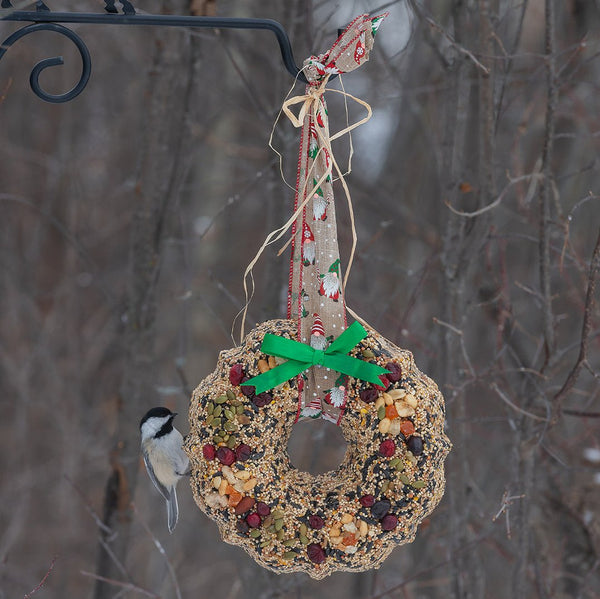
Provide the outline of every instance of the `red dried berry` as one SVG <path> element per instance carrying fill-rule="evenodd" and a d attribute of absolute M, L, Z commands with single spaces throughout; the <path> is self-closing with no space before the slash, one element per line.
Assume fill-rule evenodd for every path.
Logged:
<path fill-rule="evenodd" d="M 308 557 L 313 563 L 320 564 L 324 562 L 326 558 L 326 555 L 324 550 L 319 544 L 315 543 L 310 543 L 307 547 L 307 553 Z"/>
<path fill-rule="evenodd" d="M 313 529 L 318 530 L 324 527 L 324 521 L 320 516 L 316 515 L 311 515 L 308 520 L 309 526 Z"/>
<path fill-rule="evenodd" d="M 366 403 L 371 403 L 375 402 L 379 394 L 377 390 L 373 387 L 369 387 L 369 388 L 362 390 L 359 395 L 361 400 Z"/>
<path fill-rule="evenodd" d="M 250 456 L 253 450 L 246 444 L 242 443 L 235 448 L 235 454 L 237 461 L 241 462 L 246 461 Z"/>
<path fill-rule="evenodd" d="M 380 455 L 384 457 L 391 457 L 394 455 L 396 448 L 395 442 L 391 439 L 386 439 L 380 444 L 379 451 Z"/>
<path fill-rule="evenodd" d="M 242 385 L 240 388 L 243 394 L 247 397 L 251 399 L 254 397 L 255 393 L 255 386 L 251 385 Z M 251 379 L 247 376 L 243 376 L 241 380 L 241 383 L 243 383 Z"/>
<path fill-rule="evenodd" d="M 396 382 L 400 380 L 402 375 L 402 371 L 400 365 L 394 362 L 389 362 L 385 365 L 385 369 L 389 371 L 389 373 L 385 375 L 388 380 L 392 382 Z"/>
<path fill-rule="evenodd" d="M 232 385 L 237 386 L 241 383 L 244 376 L 244 372 L 242 364 L 237 363 L 233 365 L 230 369 L 229 374 L 229 380 Z"/>
<path fill-rule="evenodd" d="M 205 444 L 202 449 L 203 457 L 207 460 L 214 460 L 216 456 L 216 449 L 214 445 L 210 444 Z"/>
<path fill-rule="evenodd" d="M 247 515 L 245 519 L 249 527 L 254 528 L 258 528 L 261 524 L 261 518 L 258 513 L 254 512 Z"/>
<path fill-rule="evenodd" d="M 265 517 L 269 515 L 271 511 L 270 507 L 265 503 L 259 501 L 256 505 L 256 510 L 258 514 L 262 517 Z"/>
<path fill-rule="evenodd" d="M 269 404 L 273 400 L 273 396 L 268 392 L 264 392 L 256 395 L 252 398 L 252 402 L 258 407 L 263 407 Z"/>
<path fill-rule="evenodd" d="M 217 449 L 216 454 L 217 459 L 223 464 L 229 466 L 235 462 L 236 458 L 236 454 L 230 449 L 222 446 Z"/>
<path fill-rule="evenodd" d="M 396 528 L 398 523 L 398 517 L 392 514 L 387 514 L 381 519 L 380 523 L 383 530 L 388 531 L 392 530 Z"/>
<path fill-rule="evenodd" d="M 364 507 L 370 507 L 375 503 L 375 499 L 373 495 L 369 494 L 362 496 L 359 500 L 360 504 Z"/>
<path fill-rule="evenodd" d="M 388 379 L 386 375 L 381 375 L 378 377 L 381 382 L 381 384 L 379 385 L 375 385 L 375 388 L 379 390 L 385 390 L 390 386 L 390 382 Z"/>

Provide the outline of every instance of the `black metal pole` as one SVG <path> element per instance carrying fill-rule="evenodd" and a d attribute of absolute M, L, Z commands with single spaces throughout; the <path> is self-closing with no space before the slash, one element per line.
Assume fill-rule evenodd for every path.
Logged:
<path fill-rule="evenodd" d="M 138 14 L 131 12 L 124 14 L 78 13 L 55 12 L 45 9 L 39 9 L 35 11 L 21 11 L 8 9 L 5 15 L 0 17 L 0 21 L 15 22 L 27 22 L 31 24 L 13 33 L 0 45 L 0 60 L 13 43 L 28 34 L 41 30 L 50 30 L 66 36 L 77 46 L 83 62 L 82 73 L 79 81 L 72 90 L 64 94 L 56 95 L 49 94 L 41 88 L 38 81 L 40 72 L 47 67 L 62 64 L 62 57 L 56 57 L 43 60 L 33 68 L 30 79 L 32 90 L 41 98 L 48 102 L 57 103 L 69 101 L 78 95 L 85 88 L 91 72 L 91 58 L 83 40 L 71 30 L 59 24 L 125 25 L 181 27 L 222 29 L 226 28 L 237 29 L 264 30 L 271 31 L 276 36 L 285 68 L 294 77 L 307 84 L 305 76 L 296 64 L 288 35 L 280 23 L 271 19 L 243 18 L 232 18 Z"/>

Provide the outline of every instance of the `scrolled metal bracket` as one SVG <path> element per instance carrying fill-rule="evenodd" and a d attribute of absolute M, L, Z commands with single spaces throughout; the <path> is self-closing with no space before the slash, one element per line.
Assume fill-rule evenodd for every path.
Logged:
<path fill-rule="evenodd" d="M 88 83 L 91 72 L 91 56 L 82 38 L 61 23 L 103 24 L 108 25 L 136 25 L 220 29 L 222 28 L 264 30 L 271 31 L 276 36 L 285 68 L 292 76 L 307 84 L 305 76 L 296 64 L 287 32 L 279 22 L 269 19 L 243 18 L 229 18 L 138 14 L 129 0 L 120 0 L 123 13 L 119 13 L 114 0 L 105 0 L 105 13 L 71 13 L 51 11 L 45 3 L 38 0 L 34 11 L 24 11 L 14 10 L 10 0 L 1 0 L 0 21 L 30 22 L 30 24 L 12 33 L 0 46 L 0 60 L 14 43 L 26 35 L 42 30 L 53 31 L 66 37 L 74 43 L 80 54 L 82 61 L 82 70 L 79 81 L 70 91 L 62 94 L 50 94 L 42 89 L 39 80 L 40 72 L 49 67 L 65 64 L 61 56 L 42 60 L 33 67 L 30 77 L 30 85 L 35 94 L 43 100 L 52 103 L 60 103 L 70 101 L 81 93 Z"/>
<path fill-rule="evenodd" d="M 79 81 L 70 91 L 62 94 L 50 94 L 43 90 L 39 82 L 39 77 L 42 71 L 47 68 L 64 64 L 64 59 L 60 56 L 44 59 L 37 63 L 33 68 L 30 75 L 30 85 L 35 94 L 42 99 L 50 103 L 63 103 L 71 100 L 80 94 L 87 85 L 91 72 L 91 59 L 89 51 L 82 39 L 73 31 L 59 24 L 53 23 L 34 23 L 16 31 L 5 40 L 0 47 L 0 59 L 13 44 L 24 36 L 42 30 L 53 31 L 65 36 L 73 42 L 79 51 L 82 61 L 82 70 Z"/>

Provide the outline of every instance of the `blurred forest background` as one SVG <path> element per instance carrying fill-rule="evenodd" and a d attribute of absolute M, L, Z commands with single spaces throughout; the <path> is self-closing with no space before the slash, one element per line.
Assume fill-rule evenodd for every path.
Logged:
<path fill-rule="evenodd" d="M 595 287 L 600 261 L 600 5 L 598 0 L 293 0 L 155 1 L 138 2 L 140 12 L 274 18 L 289 31 L 297 63 L 332 46 L 337 30 L 358 14 L 391 11 L 380 29 L 370 63 L 343 79 L 346 90 L 371 104 L 374 118 L 355 132 L 353 170 L 349 178 L 360 243 L 346 294 L 348 305 L 393 342 L 414 352 L 418 366 L 436 380 L 447 398 L 448 433 L 455 446 L 446 463 L 447 493 L 412 545 L 398 547 L 380 570 L 357 574 L 340 573 L 318 583 L 304 575 L 278 576 L 256 566 L 242 550 L 222 543 L 215 525 L 196 508 L 185 480 L 179 485 L 180 521 L 173 535 L 167 533 L 164 503 L 147 478 L 140 460 L 138 422 L 147 408 L 163 404 L 179 412 L 176 423 L 184 435 L 190 391 L 214 368 L 219 350 L 232 346 L 231 323 L 243 304 L 242 273 L 265 236 L 289 217 L 294 196 L 281 180 L 277 157 L 267 146 L 272 125 L 294 79 L 283 69 L 275 39 L 269 32 L 72 25 L 90 48 L 94 68 L 87 89 L 71 103 L 45 104 L 28 89 L 29 69 L 40 59 L 64 54 L 65 66 L 45 70 L 40 81 L 50 93 L 64 92 L 78 80 L 81 62 L 73 45 L 56 33 L 40 32 L 20 40 L 0 61 L 0 444 L 0 597 L 103 598 L 109 597 L 330 598 L 599 598 L 600 592 L 600 318 Z M 285 315 L 288 255 L 272 245 L 258 264 L 249 324 Z M 344 453 L 334 426 L 311 421 L 295 427 L 290 451 L 297 466 L 315 471 L 336 467 Z M 295 181 L 298 131 L 282 119 L 274 137 L 288 180 Z M 103 1 L 48 1 L 52 10 L 103 11 Z M 341 253 L 347 260 L 351 229 L 346 208 L 338 202 Z M 344 127 L 343 104 L 329 98 L 332 129 Z M 347 158 L 347 139 L 336 142 L 340 164 Z M 1 40 L 20 26 L 1 23 Z M 351 105 L 351 121 L 363 115 Z"/>

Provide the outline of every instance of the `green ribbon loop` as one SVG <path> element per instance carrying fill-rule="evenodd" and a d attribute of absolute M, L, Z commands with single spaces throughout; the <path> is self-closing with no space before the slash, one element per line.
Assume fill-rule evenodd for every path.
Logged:
<path fill-rule="evenodd" d="M 257 394 L 273 388 L 291 379 L 302 372 L 315 365 L 319 365 L 340 373 L 377 385 L 381 384 L 380 376 L 389 372 L 384 368 L 375 364 L 347 355 L 359 342 L 367 336 L 367 332 L 359 322 L 354 322 L 325 350 L 317 350 L 306 344 L 290 339 L 270 334 L 264 336 L 261 349 L 265 354 L 286 358 L 287 361 L 266 372 L 252 378 L 241 384 L 245 386 L 254 386 Z"/>

